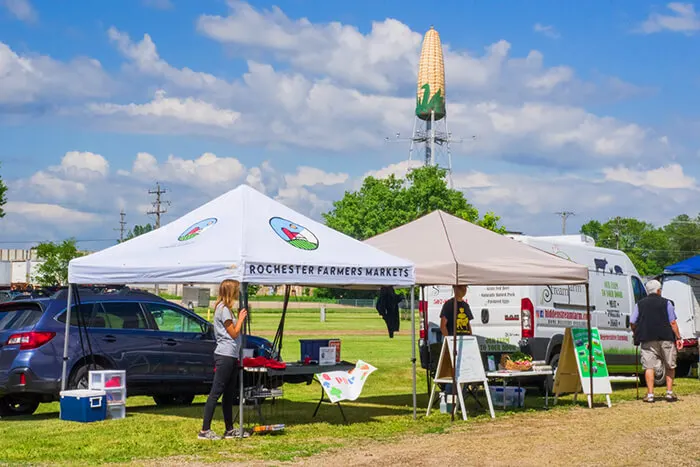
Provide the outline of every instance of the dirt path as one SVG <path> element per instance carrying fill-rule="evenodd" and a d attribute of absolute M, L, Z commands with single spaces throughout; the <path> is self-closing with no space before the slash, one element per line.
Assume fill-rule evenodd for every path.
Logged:
<path fill-rule="evenodd" d="M 390 443 L 369 443 L 302 460 L 300 465 L 313 466 L 340 465 L 344 466 L 445 465 L 565 465 L 569 466 L 612 465 L 616 466 L 631 465 L 700 465 L 700 453 L 697 449 L 697 434 L 700 427 L 700 396 L 690 396 L 672 405 L 661 401 L 651 405 L 635 402 L 618 403 L 611 410 L 603 407 L 592 410 L 582 408 L 523 414 L 495 421 L 488 420 L 456 428 L 447 434 L 409 437 Z M 591 437 L 590 443 L 583 442 L 587 435 Z"/>

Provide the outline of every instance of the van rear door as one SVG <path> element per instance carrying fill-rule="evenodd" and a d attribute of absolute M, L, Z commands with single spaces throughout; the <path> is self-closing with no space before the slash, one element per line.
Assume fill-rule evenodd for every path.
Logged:
<path fill-rule="evenodd" d="M 517 286 L 475 286 L 468 288 L 466 299 L 469 304 L 473 314 L 472 328 L 473 334 L 477 336 L 481 353 L 495 353 L 514 352 L 519 350 L 519 342 L 521 338 L 521 300 L 527 287 Z"/>
<path fill-rule="evenodd" d="M 682 338 L 689 339 L 696 337 L 697 320 L 695 310 L 697 301 L 693 293 L 689 277 L 684 275 L 674 275 L 665 277 L 663 281 L 662 296 L 674 302 L 677 318 L 677 323 Z"/>

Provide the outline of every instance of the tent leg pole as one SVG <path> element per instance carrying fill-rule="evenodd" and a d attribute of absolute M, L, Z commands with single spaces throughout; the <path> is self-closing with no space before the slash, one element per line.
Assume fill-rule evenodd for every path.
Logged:
<path fill-rule="evenodd" d="M 416 355 L 416 344 L 415 301 L 414 297 L 415 287 L 411 285 L 410 294 L 411 330 L 412 359 L 412 390 L 413 412 L 413 419 L 416 420 L 417 402 L 417 378 Z"/>
<path fill-rule="evenodd" d="M 72 290 L 73 292 L 72 284 L 68 283 L 68 290 L 66 314 L 63 355 L 62 364 L 61 391 L 66 390 L 67 384 L 67 368 L 68 354 L 70 335 L 70 329 L 72 302 Z"/>
<path fill-rule="evenodd" d="M 590 395 L 591 409 L 593 405 L 593 397 L 594 393 L 593 382 L 593 354 L 592 335 L 591 314 L 590 303 L 589 284 L 587 281 L 586 286 L 586 297 L 587 319 L 588 342 L 589 348 L 589 391 Z"/>
<path fill-rule="evenodd" d="M 456 408 L 455 399 L 457 389 L 456 366 L 456 334 L 457 322 L 456 324 L 457 312 L 457 302 L 456 297 L 453 296 L 453 326 L 452 333 L 453 345 L 452 368 L 452 402 L 451 421 L 454 422 L 455 416 L 455 412 Z"/>
<path fill-rule="evenodd" d="M 242 335 L 241 344 L 239 351 L 239 435 L 240 439 L 244 439 L 244 378 L 243 355 L 243 350 L 245 346 L 246 339 L 245 334 L 245 324 L 241 328 Z M 239 309 L 248 308 L 248 283 L 242 283 L 241 286 L 239 301 Z"/>

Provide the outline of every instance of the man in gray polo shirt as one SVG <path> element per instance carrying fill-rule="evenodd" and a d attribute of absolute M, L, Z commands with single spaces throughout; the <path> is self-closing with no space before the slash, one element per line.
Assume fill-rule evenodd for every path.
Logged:
<path fill-rule="evenodd" d="M 672 403 L 678 399 L 673 392 L 673 382 L 675 374 L 677 351 L 682 349 L 682 342 L 677 324 L 675 310 L 672 302 L 661 296 L 661 283 L 656 280 L 650 280 L 646 285 L 647 296 L 639 301 L 635 307 L 630 321 L 636 342 L 641 343 L 641 360 L 645 373 L 645 379 L 648 391 L 644 401 L 650 403 L 654 402 L 654 369 L 664 364 L 666 370 L 666 381 L 667 391 L 664 399 Z"/>

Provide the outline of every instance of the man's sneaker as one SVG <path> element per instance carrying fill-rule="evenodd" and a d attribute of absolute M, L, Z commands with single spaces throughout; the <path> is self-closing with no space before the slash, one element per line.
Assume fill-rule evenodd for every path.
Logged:
<path fill-rule="evenodd" d="M 219 440 L 221 439 L 215 432 L 211 430 L 206 430 L 208 431 L 200 431 L 198 435 L 198 439 L 205 440 Z"/>
<path fill-rule="evenodd" d="M 233 429 L 225 431 L 224 435 L 224 439 L 232 439 L 239 438 L 240 436 L 240 432 L 238 428 L 233 428 Z M 246 431 L 244 429 L 243 434 L 243 438 L 247 438 L 251 435 Z"/>
<path fill-rule="evenodd" d="M 648 394 L 648 395 L 644 397 L 643 402 L 648 403 L 654 403 L 654 397 L 652 394 Z"/>
<path fill-rule="evenodd" d="M 665 400 L 668 402 L 676 402 L 678 399 L 675 393 L 670 393 L 667 392 L 666 396 L 665 394 Z"/>

